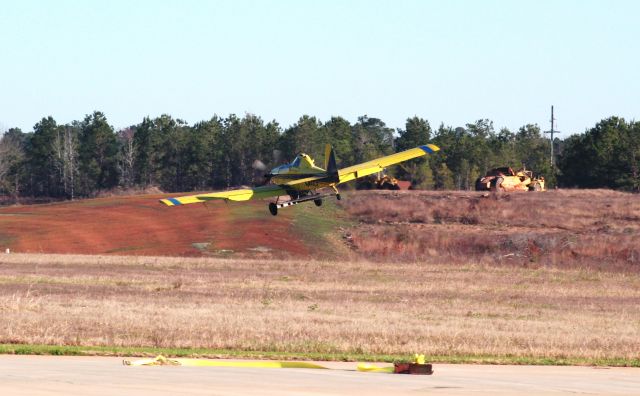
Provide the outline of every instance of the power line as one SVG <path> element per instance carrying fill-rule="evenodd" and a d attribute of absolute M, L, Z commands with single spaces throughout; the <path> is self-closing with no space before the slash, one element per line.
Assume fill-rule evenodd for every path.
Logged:
<path fill-rule="evenodd" d="M 550 156 L 551 154 L 550 160 L 552 167 L 554 164 L 554 134 L 562 133 L 560 131 L 556 130 L 555 129 L 555 123 L 556 119 L 554 116 L 554 107 L 552 104 L 551 109 L 551 130 L 549 131 L 544 131 L 545 134 L 550 134 Z"/>

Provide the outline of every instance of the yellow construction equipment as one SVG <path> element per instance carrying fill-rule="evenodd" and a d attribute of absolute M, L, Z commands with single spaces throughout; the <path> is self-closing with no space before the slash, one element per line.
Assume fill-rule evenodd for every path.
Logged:
<path fill-rule="evenodd" d="M 400 184 L 403 183 L 394 177 L 379 172 L 375 174 L 368 176 L 364 178 L 357 184 L 356 188 L 359 189 L 369 190 L 373 189 L 392 190 L 398 190 L 402 189 Z"/>
<path fill-rule="evenodd" d="M 484 177 L 477 178 L 475 186 L 477 191 L 493 191 L 497 192 L 524 191 L 545 191 L 545 179 L 541 176 L 534 176 L 533 172 L 524 168 L 516 172 L 510 167 L 501 167 L 490 170 Z"/>

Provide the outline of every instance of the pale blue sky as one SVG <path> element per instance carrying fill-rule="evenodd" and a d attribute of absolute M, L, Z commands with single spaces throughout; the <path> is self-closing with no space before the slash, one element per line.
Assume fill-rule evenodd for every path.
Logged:
<path fill-rule="evenodd" d="M 606 116 L 617 115 L 640 120 L 640 1 L 238 1 L 0 1 L 0 130 L 15 126 L 27 131 L 44 116 L 52 115 L 60 124 L 81 118 L 94 110 L 102 110 L 116 129 L 140 122 L 144 116 L 166 113 L 192 123 L 218 115 L 253 113 L 267 120 L 276 119 L 286 128 L 304 114 L 316 115 L 323 121 L 336 114 L 354 122 L 360 114 L 380 118 L 393 128 L 403 127 L 407 117 L 419 115 L 436 127 L 442 122 L 456 127 L 483 117 L 493 120 L 497 129 L 504 126 L 514 130 L 527 123 L 537 123 L 547 130 L 550 104 L 556 105 L 557 127 L 566 134 L 584 131 Z"/>

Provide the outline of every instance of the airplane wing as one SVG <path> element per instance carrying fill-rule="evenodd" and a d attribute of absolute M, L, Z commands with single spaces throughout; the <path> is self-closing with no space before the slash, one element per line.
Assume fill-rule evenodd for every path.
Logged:
<path fill-rule="evenodd" d="M 431 144 L 427 144 L 418 147 L 376 159 L 360 164 L 341 169 L 338 172 L 340 184 L 346 182 L 382 171 L 386 167 L 428 154 L 430 154 L 440 150 L 438 146 Z"/>
<path fill-rule="evenodd" d="M 200 203 L 212 200 L 246 201 L 252 199 L 264 198 L 283 195 L 287 194 L 283 188 L 277 185 L 267 185 L 249 189 L 241 189 L 219 192 L 199 194 L 172 198 L 161 199 L 160 202 L 168 206 L 174 206 L 195 203 Z"/>

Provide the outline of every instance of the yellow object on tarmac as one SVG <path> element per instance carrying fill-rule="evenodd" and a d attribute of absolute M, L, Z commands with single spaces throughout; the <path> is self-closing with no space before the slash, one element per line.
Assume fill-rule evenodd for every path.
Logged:
<path fill-rule="evenodd" d="M 327 369 L 327 367 L 311 363 L 304 362 L 270 361 L 236 361 L 218 360 L 200 359 L 180 358 L 170 359 L 160 355 L 155 358 L 151 358 L 135 360 L 123 360 L 123 364 L 129 366 L 145 366 L 168 365 L 181 366 L 204 367 L 225 367 L 248 368 L 296 368 L 319 369 Z"/>
<path fill-rule="evenodd" d="M 359 363 L 357 367 L 357 371 L 366 372 L 381 372 L 392 373 L 394 372 L 394 368 L 393 366 L 389 367 L 380 367 L 373 365 L 369 363 Z"/>
<path fill-rule="evenodd" d="M 369 363 L 359 363 L 356 370 L 363 372 L 381 372 L 394 373 L 396 368 L 395 365 L 390 367 L 379 367 Z M 425 354 L 414 354 L 414 361 L 413 363 L 421 365 L 425 364 Z"/>
<path fill-rule="evenodd" d="M 167 358 L 160 355 L 154 358 L 149 358 L 134 360 L 123 360 L 123 365 L 130 366 L 180 366 L 203 367 L 224 367 L 247 368 L 293 368 L 316 369 L 328 369 L 328 368 L 314 363 L 290 361 L 240 361 L 218 360 L 203 359 L 181 358 Z M 357 366 L 357 371 L 364 372 L 377 372 L 394 373 L 394 367 L 379 367 L 369 363 L 359 363 Z"/>

